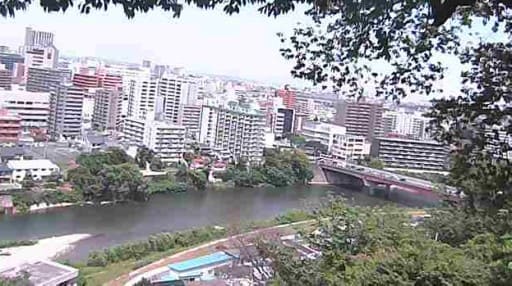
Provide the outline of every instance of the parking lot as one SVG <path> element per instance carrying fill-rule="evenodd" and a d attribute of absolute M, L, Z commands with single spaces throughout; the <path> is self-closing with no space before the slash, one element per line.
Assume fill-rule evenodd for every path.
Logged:
<path fill-rule="evenodd" d="M 35 159 L 48 159 L 55 163 L 62 169 L 67 169 L 70 162 L 76 159 L 80 153 L 77 149 L 69 147 L 67 143 L 61 143 L 50 142 L 46 143 L 42 143 L 41 145 L 35 146 L 26 147 L 27 156 L 31 156 Z"/>

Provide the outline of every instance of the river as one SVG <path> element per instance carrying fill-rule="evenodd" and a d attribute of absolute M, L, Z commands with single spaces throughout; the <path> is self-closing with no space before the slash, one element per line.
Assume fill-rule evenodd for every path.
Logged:
<path fill-rule="evenodd" d="M 94 235 L 90 238 L 79 242 L 74 249 L 62 258 L 74 261 L 84 259 L 90 251 L 107 247 L 129 241 L 147 238 L 151 234 L 166 231 L 175 231 L 209 225 L 223 225 L 236 224 L 242 221 L 258 220 L 271 218 L 283 213 L 290 209 L 308 208 L 316 205 L 330 194 L 345 196 L 350 203 L 361 205 L 382 205 L 390 202 L 355 191 L 332 186 L 296 186 L 284 188 L 252 189 L 232 189 L 160 195 L 152 196 L 148 202 L 133 202 L 113 205 L 93 206 L 76 206 L 49 210 L 43 213 L 11 216 L 0 216 L 0 240 L 33 239 L 77 233 L 88 233 Z"/>

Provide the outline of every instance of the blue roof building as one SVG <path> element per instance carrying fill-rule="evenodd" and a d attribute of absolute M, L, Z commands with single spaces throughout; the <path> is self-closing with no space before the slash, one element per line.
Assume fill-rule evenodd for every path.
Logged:
<path fill-rule="evenodd" d="M 183 280 L 186 281 L 206 281 L 215 279 L 214 269 L 223 266 L 231 264 L 238 257 L 227 254 L 224 252 L 215 252 L 215 253 L 168 265 L 169 272 L 159 277 L 156 282 L 162 282 Z"/>

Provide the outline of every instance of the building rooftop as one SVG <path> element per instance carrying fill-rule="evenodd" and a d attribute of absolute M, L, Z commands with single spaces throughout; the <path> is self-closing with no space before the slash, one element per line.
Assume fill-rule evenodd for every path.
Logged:
<path fill-rule="evenodd" d="M 50 285 L 59 285 L 60 283 L 68 281 L 77 277 L 78 275 L 78 270 L 74 268 L 54 262 L 50 261 L 39 261 L 37 262 L 25 263 L 8 269 L 0 270 L 0 277 L 15 277 L 21 273 L 19 272 L 26 272 L 30 274 L 29 279 L 33 285 L 37 286 Z"/>
<path fill-rule="evenodd" d="M 10 160 L 7 162 L 7 166 L 12 169 L 32 169 L 47 168 L 51 168 L 58 169 L 59 167 L 55 164 L 49 160 L 45 159 L 38 159 L 36 160 Z"/>
<path fill-rule="evenodd" d="M 0 93 L 0 102 L 3 101 L 9 101 L 14 100 L 19 101 L 42 102 L 49 103 L 50 96 L 49 93 L 39 92 L 30 92 L 23 90 L 1 90 Z"/>
<path fill-rule="evenodd" d="M 7 157 L 7 158 L 11 157 L 22 156 L 25 154 L 25 150 L 21 147 L 4 147 L 0 148 L 0 157 Z"/>
<path fill-rule="evenodd" d="M 179 272 L 189 271 L 211 265 L 226 262 L 232 260 L 234 257 L 223 252 L 216 252 L 211 254 L 180 262 L 168 265 L 169 269 Z"/>
<path fill-rule="evenodd" d="M 97 144 L 101 145 L 106 143 L 106 139 L 105 136 L 92 133 L 87 133 L 86 136 L 88 142 L 92 144 L 97 145 Z"/>

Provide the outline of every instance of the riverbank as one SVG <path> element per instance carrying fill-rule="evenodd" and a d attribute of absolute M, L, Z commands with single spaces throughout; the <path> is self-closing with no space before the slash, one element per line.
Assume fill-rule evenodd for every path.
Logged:
<path fill-rule="evenodd" d="M 28 246 L 21 246 L 6 248 L 2 249 L 1 253 L 6 255 L 0 255 L 0 269 L 2 269 L 25 262 L 29 262 L 48 259 L 51 259 L 72 249 L 74 244 L 91 236 L 88 234 L 72 234 L 68 235 L 46 238 L 38 240 L 36 244 Z"/>

